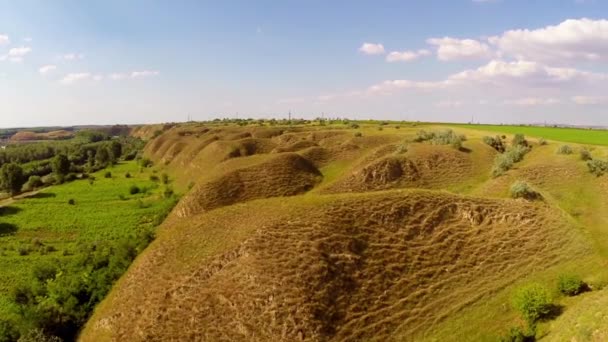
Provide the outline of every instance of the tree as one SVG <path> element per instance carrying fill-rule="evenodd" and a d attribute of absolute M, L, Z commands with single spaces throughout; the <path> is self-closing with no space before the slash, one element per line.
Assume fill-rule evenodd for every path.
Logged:
<path fill-rule="evenodd" d="M 69 173 L 70 169 L 70 162 L 68 158 L 65 154 L 59 154 L 53 158 L 52 165 L 52 169 L 53 171 L 59 179 L 61 179 Z"/>
<path fill-rule="evenodd" d="M 537 320 L 549 314 L 552 306 L 551 299 L 548 291 L 541 285 L 533 283 L 518 289 L 513 298 L 513 305 L 520 313 L 524 319 L 528 323 L 529 327 L 533 328 Z"/>
<path fill-rule="evenodd" d="M 114 141 L 111 142 L 110 147 L 111 150 L 113 155 L 116 160 L 120 158 L 122 155 L 122 144 L 119 142 L 114 140 Z"/>
<path fill-rule="evenodd" d="M 102 145 L 97 148 L 95 159 L 96 159 L 96 163 L 101 166 L 106 166 L 110 160 L 110 155 L 108 150 L 107 147 Z"/>
<path fill-rule="evenodd" d="M 8 191 L 13 196 L 17 194 L 21 191 L 22 187 L 25 182 L 25 178 L 23 170 L 18 164 L 12 163 L 4 164 L 0 170 L 0 184 L 2 189 Z"/>

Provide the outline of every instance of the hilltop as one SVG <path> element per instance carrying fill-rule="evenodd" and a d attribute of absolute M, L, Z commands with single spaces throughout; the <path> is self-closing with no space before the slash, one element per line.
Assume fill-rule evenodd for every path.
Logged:
<path fill-rule="evenodd" d="M 608 276 L 605 270 L 608 244 L 605 231 L 608 179 L 591 174 L 577 152 L 584 147 L 598 160 L 606 157 L 606 147 L 570 144 L 573 154 L 556 154 L 562 143 L 537 136 L 511 143 L 511 135 L 496 138 L 509 146 L 521 143 L 526 149 L 523 157 L 497 175 L 495 161 L 504 155 L 483 138 L 497 135 L 479 128 L 438 126 L 407 123 L 344 123 L 325 125 L 284 125 L 240 126 L 224 123 L 191 124 L 143 127 L 133 132 L 150 138 L 144 155 L 175 179 L 175 188 L 186 193 L 158 231 L 157 238 L 138 258 L 96 310 L 79 339 L 86 341 L 226 340 L 279 341 L 495 340 L 513 327 L 525 325 L 511 303 L 512 292 L 531 281 L 552 289 L 559 275 L 577 273 L 597 297 L 602 297 Z M 536 200 L 511 197 L 511 186 L 520 180 L 535 190 Z M 536 337 L 565 333 L 550 321 L 540 321 Z M 568 298 L 554 295 L 556 306 L 575 307 L 586 296 Z"/>

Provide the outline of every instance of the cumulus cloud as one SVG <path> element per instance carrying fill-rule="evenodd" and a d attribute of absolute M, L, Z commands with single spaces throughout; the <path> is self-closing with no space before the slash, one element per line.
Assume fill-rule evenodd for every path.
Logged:
<path fill-rule="evenodd" d="M 138 78 L 142 78 L 158 76 L 160 74 L 159 71 L 149 70 L 144 70 L 142 71 L 135 71 L 131 72 L 130 77 L 134 79 Z"/>
<path fill-rule="evenodd" d="M 502 35 L 492 37 L 488 40 L 502 52 L 517 59 L 526 60 L 531 60 L 548 63 L 566 63 L 578 61 L 608 61 L 608 20 L 595 20 L 584 18 L 566 20 L 557 25 L 532 30 L 522 29 L 506 31 Z"/>
<path fill-rule="evenodd" d="M 45 75 L 52 72 L 53 71 L 57 69 L 58 68 L 54 65 L 45 65 L 39 68 L 39 73 L 43 75 Z"/>
<path fill-rule="evenodd" d="M 0 45 L 10 44 L 8 43 L 10 43 L 10 39 L 9 39 L 8 35 L 6 35 L 0 34 Z"/>
<path fill-rule="evenodd" d="M 390 52 L 387 56 L 386 60 L 389 62 L 408 62 L 413 61 L 421 57 L 430 55 L 432 53 L 428 50 L 424 49 L 421 49 L 416 51 L 406 51 L 400 52 L 396 51 Z"/>
<path fill-rule="evenodd" d="M 456 101 L 449 100 L 445 101 L 440 101 L 435 104 L 436 107 L 441 108 L 456 108 L 464 106 L 466 103 L 462 101 Z"/>
<path fill-rule="evenodd" d="M 537 88 L 563 90 L 567 87 L 576 89 L 576 86 L 589 86 L 597 88 L 604 84 L 608 79 L 608 74 L 595 73 L 568 68 L 549 67 L 536 62 L 520 61 L 509 62 L 500 60 L 494 60 L 476 69 L 471 69 L 453 74 L 442 80 L 436 81 L 416 81 L 403 79 L 399 80 L 389 80 L 373 85 L 366 90 L 364 94 L 390 94 L 399 90 L 437 90 L 449 88 L 459 89 L 463 86 L 475 86 L 487 89 L 504 89 L 516 91 Z M 532 104 L 528 97 L 527 101 L 520 101 L 519 105 Z M 543 104 L 552 104 L 546 100 Z M 543 102 L 537 100 L 535 104 Z"/>
<path fill-rule="evenodd" d="M 64 78 L 60 80 L 60 83 L 66 85 L 71 85 L 79 82 L 84 81 L 91 79 L 91 75 L 92 74 L 84 72 L 86 73 L 73 73 L 67 74 Z"/>
<path fill-rule="evenodd" d="M 61 56 L 61 59 L 68 61 L 81 60 L 85 58 L 84 54 L 80 53 L 68 53 Z"/>
<path fill-rule="evenodd" d="M 604 96 L 582 96 L 578 95 L 580 96 L 573 96 L 571 100 L 576 104 L 581 105 L 597 105 L 608 104 L 608 98 Z"/>
<path fill-rule="evenodd" d="M 442 61 L 481 59 L 487 59 L 491 58 L 495 55 L 489 45 L 473 39 L 459 39 L 448 37 L 442 38 L 431 38 L 427 40 L 427 43 L 436 47 L 438 59 Z"/>
<path fill-rule="evenodd" d="M 569 82 L 590 82 L 608 79 L 606 74 L 588 72 L 570 68 L 563 68 L 549 67 L 536 62 L 524 61 L 516 61 L 510 62 L 499 60 L 492 60 L 487 64 L 476 69 L 464 71 L 450 76 L 449 80 L 453 81 L 507 83 L 517 83 L 531 86 L 534 85 L 544 85 L 557 84 Z"/>
<path fill-rule="evenodd" d="M 17 63 L 22 62 L 24 57 L 32 51 L 33 50 L 29 47 L 20 47 L 12 48 L 8 51 L 8 55 L 0 56 L 0 61 L 7 60 Z"/>
<path fill-rule="evenodd" d="M 109 78 L 112 80 L 122 80 L 128 77 L 127 76 L 127 75 L 123 73 L 113 73 L 109 75 Z"/>
<path fill-rule="evenodd" d="M 367 55 L 380 55 L 385 53 L 385 49 L 383 45 L 382 44 L 368 43 L 364 43 L 359 49 L 359 51 Z"/>
<path fill-rule="evenodd" d="M 553 105 L 561 103 L 560 99 L 552 98 L 527 97 L 525 98 L 521 98 L 517 99 L 507 100 L 504 103 L 508 105 L 522 106 L 526 107 L 533 106 L 540 106 Z"/>
<path fill-rule="evenodd" d="M 109 79 L 116 81 L 127 79 L 136 79 L 152 77 L 158 76 L 161 72 L 154 70 L 143 70 L 141 71 L 134 71 L 127 73 L 113 73 L 109 75 Z"/>

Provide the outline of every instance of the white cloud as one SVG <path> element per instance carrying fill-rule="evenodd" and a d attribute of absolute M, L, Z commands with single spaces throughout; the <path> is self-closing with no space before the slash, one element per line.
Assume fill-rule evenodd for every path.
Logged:
<path fill-rule="evenodd" d="M 109 77 L 111 80 L 115 80 L 115 81 L 119 80 L 123 80 L 123 79 L 127 78 L 127 75 L 123 73 L 113 73 L 109 75 Z"/>
<path fill-rule="evenodd" d="M 383 45 L 382 44 L 368 43 L 364 43 L 359 49 L 359 51 L 367 55 L 380 55 L 385 53 L 385 50 Z"/>
<path fill-rule="evenodd" d="M 453 81 L 476 82 L 509 83 L 516 83 L 528 85 L 540 85 L 559 84 L 569 82 L 590 82 L 608 79 L 606 74 L 593 73 L 570 68 L 561 68 L 549 67 L 536 62 L 522 61 L 507 62 L 500 60 L 492 60 L 487 64 L 476 69 L 472 70 L 467 70 L 450 76 L 449 80 Z"/>
<path fill-rule="evenodd" d="M 608 79 L 608 75 L 577 70 L 578 69 L 549 67 L 535 62 L 519 61 L 509 62 L 498 60 L 494 60 L 476 69 L 466 70 L 449 76 L 443 80 L 435 81 L 416 81 L 403 79 L 399 80 L 388 80 L 371 86 L 362 94 L 369 95 L 382 95 L 391 94 L 400 90 L 418 90 L 429 91 L 449 88 L 464 91 L 487 89 L 512 92 L 529 91 L 533 89 L 551 89 L 561 92 L 567 89 L 578 89 L 582 86 L 588 86 L 599 90 Z M 554 104 L 553 98 L 549 98 L 542 101 L 537 99 L 523 98 L 520 102 L 510 104 L 528 105 L 535 104 Z M 463 87 L 470 86 L 475 88 Z"/>
<path fill-rule="evenodd" d="M 131 72 L 130 76 L 132 79 L 141 78 L 152 77 L 157 76 L 160 74 L 159 71 L 149 70 L 144 70 L 142 71 L 135 71 Z"/>
<path fill-rule="evenodd" d="M 570 99 L 575 103 L 581 105 L 598 105 L 607 104 L 608 102 L 608 98 L 604 96 L 582 96 L 578 95 L 580 96 L 574 96 Z"/>
<path fill-rule="evenodd" d="M 488 40 L 504 53 L 519 59 L 532 60 L 542 62 L 556 63 L 560 64 L 579 61 L 608 61 L 608 20 L 595 20 L 584 18 L 566 20 L 557 25 L 533 30 L 526 29 L 510 30 L 499 36 L 492 37 Z"/>
<path fill-rule="evenodd" d="M 430 50 L 423 49 L 415 51 L 405 51 L 401 52 L 395 51 L 389 53 L 386 59 L 389 62 L 400 62 L 398 61 L 406 62 L 413 61 L 423 56 L 427 56 L 431 54 Z"/>
<path fill-rule="evenodd" d="M 103 80 L 104 78 L 104 76 L 102 75 L 96 74 L 98 75 L 94 75 L 92 78 L 94 82 L 95 81 L 98 82 Z"/>
<path fill-rule="evenodd" d="M 43 75 L 45 75 L 57 69 L 58 68 L 54 65 L 45 65 L 39 68 L 39 73 Z"/>
<path fill-rule="evenodd" d="M 437 47 L 437 56 L 439 60 L 446 61 L 458 60 L 477 59 L 487 59 L 492 58 L 495 54 L 488 45 L 479 41 L 471 39 L 459 39 L 448 37 L 442 38 L 431 38 L 427 40 L 428 44 L 433 45 Z"/>
<path fill-rule="evenodd" d="M 8 51 L 8 55 L 0 56 L 0 61 L 7 60 L 17 63 L 22 62 L 24 57 L 32 51 L 33 50 L 29 47 L 20 47 L 12 48 Z"/>
<path fill-rule="evenodd" d="M 8 35 L 6 35 L 0 34 L 0 45 L 10 44 L 8 43 L 10 43 L 10 39 L 9 39 Z"/>
<path fill-rule="evenodd" d="M 70 73 L 65 76 L 61 81 L 60 79 L 60 83 L 66 85 L 71 85 L 79 82 L 84 81 L 91 79 L 91 74 L 89 73 Z"/>
<path fill-rule="evenodd" d="M 29 43 L 33 41 L 34 40 L 30 37 L 25 37 L 24 39 L 23 37 L 23 41 Z"/>
<path fill-rule="evenodd" d="M 80 53 L 69 53 L 62 55 L 60 58 L 67 61 L 81 60 L 85 58 L 84 54 Z"/>
<path fill-rule="evenodd" d="M 506 100 L 504 103 L 508 105 L 522 106 L 526 107 L 533 106 L 540 106 L 553 105 L 561 103 L 561 101 L 555 98 L 547 98 L 529 97 L 524 98 L 520 98 L 518 99 Z"/>
<path fill-rule="evenodd" d="M 440 101 L 435 104 L 436 107 L 443 108 L 456 108 L 461 107 L 465 105 L 465 102 L 461 101 L 454 101 L 448 100 L 446 101 Z"/>

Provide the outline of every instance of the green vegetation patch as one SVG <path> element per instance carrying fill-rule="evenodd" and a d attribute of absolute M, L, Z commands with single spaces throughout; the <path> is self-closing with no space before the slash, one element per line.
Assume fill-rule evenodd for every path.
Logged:
<path fill-rule="evenodd" d="M 19 322 L 19 310 L 14 301 L 14 291 L 16 287 L 31 283 L 33 271 L 49 263 L 57 266 L 76 262 L 84 257 L 83 247 L 104 243 L 106 250 L 112 249 L 113 242 L 120 245 L 119 241 L 126 241 L 143 234 L 149 234 L 153 228 L 160 224 L 176 202 L 169 185 L 162 185 L 149 179 L 153 170 L 141 168 L 134 160 L 118 164 L 112 168 L 92 174 L 90 178 L 47 188 L 22 199 L 0 201 L 0 295 L 0 316 Z M 110 170 L 115 177 L 106 178 L 102 176 Z M 137 187 L 140 191 L 131 195 L 132 187 Z M 97 300 L 103 298 L 100 291 L 96 291 Z M 126 259 L 129 263 L 134 255 Z M 123 270 L 127 267 L 121 267 L 116 270 Z M 130 174 L 130 179 L 124 176 Z"/>
<path fill-rule="evenodd" d="M 600 145 L 608 146 L 608 130 L 583 129 L 577 128 L 540 127 L 532 126 L 502 125 L 483 125 L 461 124 L 451 124 L 449 126 L 462 127 L 484 131 L 497 132 L 511 134 L 520 133 L 531 136 L 542 137 L 546 139 L 583 144 Z"/>

